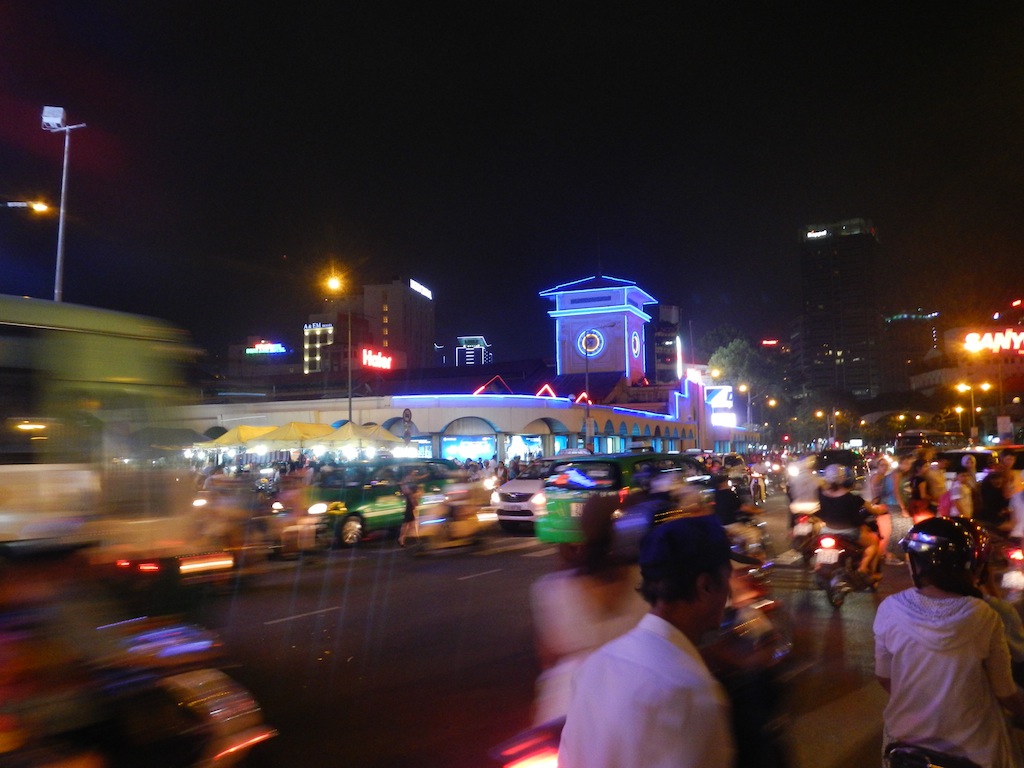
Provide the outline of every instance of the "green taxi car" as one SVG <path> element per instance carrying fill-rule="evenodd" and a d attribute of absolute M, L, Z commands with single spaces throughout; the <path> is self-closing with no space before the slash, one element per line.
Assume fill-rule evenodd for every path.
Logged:
<path fill-rule="evenodd" d="M 577 544 L 583 541 L 579 520 L 585 502 L 593 495 L 614 496 L 622 506 L 631 494 L 641 492 L 654 474 L 667 470 L 678 470 L 683 477 L 696 476 L 705 472 L 695 458 L 682 454 L 664 454 L 645 452 L 631 452 L 622 454 L 594 455 L 574 458 L 558 464 L 554 473 L 546 479 L 545 490 L 547 514 L 535 523 L 537 539 L 548 543 Z"/>
<path fill-rule="evenodd" d="M 319 479 L 309 488 L 307 511 L 312 515 L 323 515 L 329 539 L 336 544 L 353 546 L 369 534 L 399 529 L 403 522 L 405 502 L 401 486 L 404 479 L 413 473 L 418 477 L 422 492 L 418 510 L 444 502 L 445 491 L 457 467 L 454 462 L 441 459 L 413 458 L 382 458 L 365 461 L 349 462 L 321 470 Z"/>

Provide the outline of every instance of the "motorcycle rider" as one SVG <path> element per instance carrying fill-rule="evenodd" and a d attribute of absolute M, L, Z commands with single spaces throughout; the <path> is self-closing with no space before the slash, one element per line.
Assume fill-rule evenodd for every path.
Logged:
<path fill-rule="evenodd" d="M 711 480 L 711 485 L 714 491 L 714 508 L 716 516 L 731 534 L 737 534 L 743 536 L 749 546 L 757 544 L 760 537 L 757 528 L 746 525 L 746 521 L 762 512 L 762 509 L 751 503 L 742 500 L 731 485 L 729 476 L 723 475 L 714 475 Z"/>
<path fill-rule="evenodd" d="M 786 490 L 790 500 L 790 513 L 789 528 L 792 529 L 795 517 L 800 514 L 816 514 L 819 506 L 819 494 L 821 487 L 821 481 L 815 471 L 815 456 L 808 456 L 795 463 L 796 473 L 792 475 Z"/>
<path fill-rule="evenodd" d="M 916 524 L 902 541 L 915 586 L 886 598 L 879 606 L 874 623 L 876 677 L 890 696 L 884 712 L 884 747 L 893 742 L 904 742 L 951 753 L 991 768 L 1009 768 L 1022 765 L 1022 757 L 1007 728 L 1003 707 L 1013 713 L 1017 723 L 1024 721 L 1024 694 L 1014 684 L 1004 626 L 997 612 L 979 598 L 974 571 L 981 550 L 969 522 L 955 518 L 932 517 Z"/>
<path fill-rule="evenodd" d="M 867 525 L 864 515 L 865 509 L 871 516 L 884 513 L 887 508 L 883 505 L 875 505 L 852 492 L 853 478 L 849 468 L 840 464 L 830 464 L 824 471 L 825 486 L 819 493 L 819 517 L 824 524 L 823 531 L 857 542 L 864 549 L 858 571 L 868 581 L 878 581 L 882 577 L 877 572 L 880 550 L 878 534 Z"/>

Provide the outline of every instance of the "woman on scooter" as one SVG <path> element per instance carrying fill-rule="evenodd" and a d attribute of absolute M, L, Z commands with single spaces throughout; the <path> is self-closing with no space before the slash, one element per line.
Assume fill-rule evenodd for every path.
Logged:
<path fill-rule="evenodd" d="M 1011 675 L 1011 659 L 1001 618 L 982 598 L 976 584 L 976 567 L 983 554 L 982 544 L 969 521 L 935 516 L 916 524 L 902 541 L 915 587 L 888 596 L 879 606 L 874 623 L 876 677 L 890 696 L 884 712 L 884 747 L 894 742 L 902 742 L 968 759 L 987 768 L 1010 768 L 1024 764 L 1005 721 L 1004 708 L 1014 716 L 1016 725 L 1024 721 L 1024 693 L 1018 690 Z"/>
<path fill-rule="evenodd" d="M 824 475 L 825 486 L 820 492 L 820 508 L 818 514 L 825 526 L 823 531 L 857 542 L 863 548 L 863 555 L 858 569 L 867 581 L 878 581 L 882 577 L 877 573 L 880 550 L 878 533 L 866 523 L 865 510 L 872 516 L 886 512 L 886 506 L 872 504 L 850 490 L 854 480 L 849 468 L 839 464 L 831 464 L 825 468 Z"/>

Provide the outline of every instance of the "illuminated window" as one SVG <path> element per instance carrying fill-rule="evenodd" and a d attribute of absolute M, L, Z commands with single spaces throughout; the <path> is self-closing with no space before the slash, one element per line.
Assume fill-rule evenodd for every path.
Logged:
<path fill-rule="evenodd" d="M 385 325 L 389 324 L 388 323 L 388 315 L 384 314 L 382 318 L 382 323 Z"/>
<path fill-rule="evenodd" d="M 382 334 L 385 336 L 387 336 L 389 332 L 389 329 L 385 327 L 385 328 L 382 329 Z"/>

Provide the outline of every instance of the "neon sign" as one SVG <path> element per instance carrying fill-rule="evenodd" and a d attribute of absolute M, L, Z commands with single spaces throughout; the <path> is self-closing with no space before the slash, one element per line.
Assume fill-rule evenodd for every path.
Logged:
<path fill-rule="evenodd" d="M 1024 331 L 1018 333 L 1011 328 L 1006 328 L 1005 331 L 987 331 L 983 333 L 973 332 L 966 334 L 964 341 L 964 348 L 969 352 L 977 352 L 988 351 L 994 354 L 1004 351 L 1015 350 L 1020 354 L 1024 353 Z"/>
<path fill-rule="evenodd" d="M 287 353 L 287 349 L 282 344 L 263 340 L 251 347 L 245 348 L 245 354 L 250 355 L 255 354 L 264 355 L 283 354 Z"/>
<path fill-rule="evenodd" d="M 366 348 L 361 349 L 361 358 L 363 366 L 377 369 L 388 370 L 392 370 L 392 363 L 393 357 L 385 355 L 381 352 Z"/>

